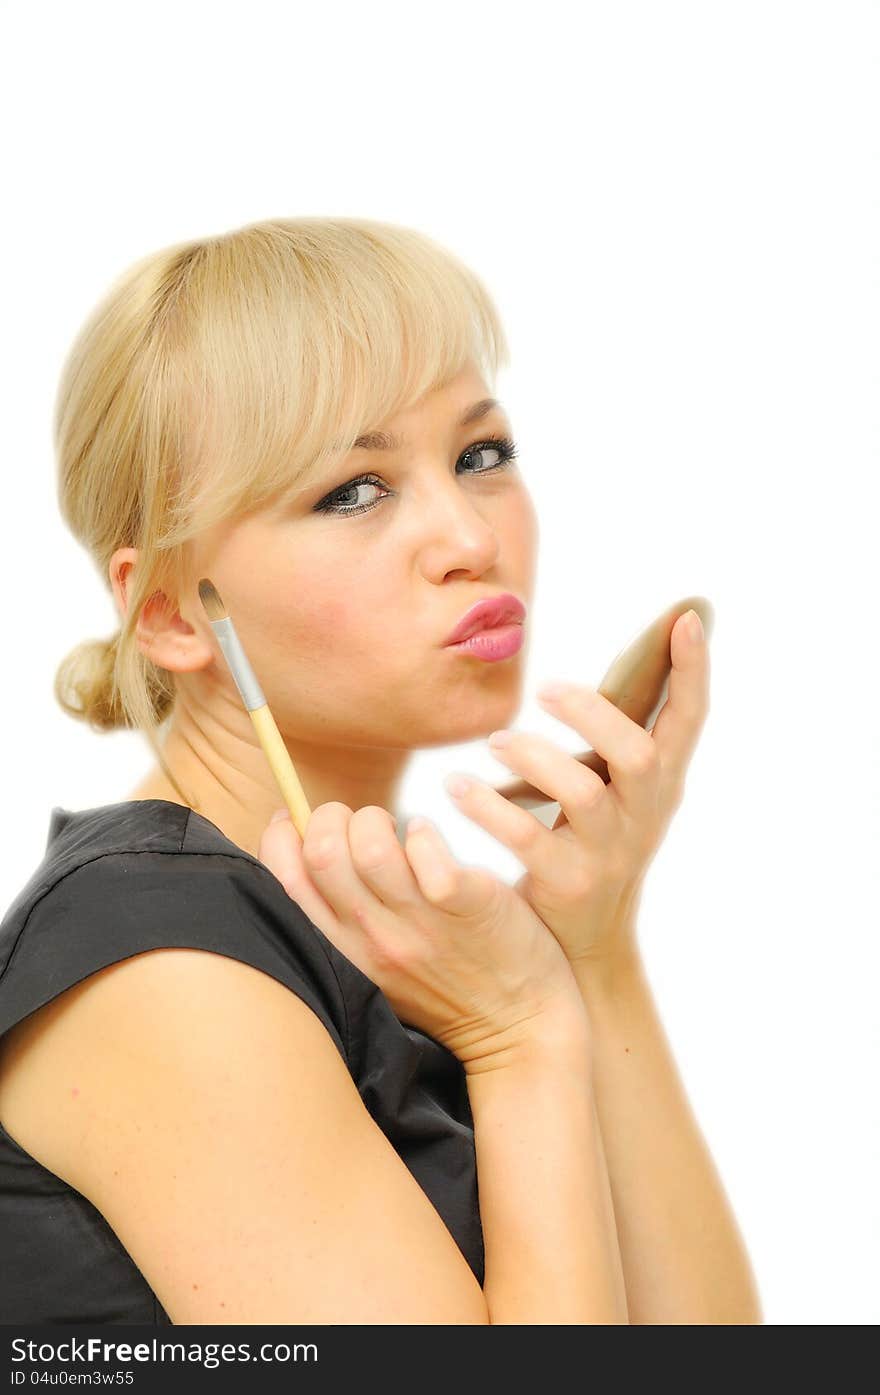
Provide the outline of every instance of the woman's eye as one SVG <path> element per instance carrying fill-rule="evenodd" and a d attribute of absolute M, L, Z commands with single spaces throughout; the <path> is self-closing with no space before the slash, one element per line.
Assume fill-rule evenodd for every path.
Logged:
<path fill-rule="evenodd" d="M 498 458 L 497 463 L 487 468 L 491 470 L 505 467 L 513 461 L 516 456 L 516 448 L 513 442 L 508 438 L 498 438 L 476 444 L 466 450 L 461 459 L 465 459 L 469 456 L 487 453 L 490 455 L 495 454 Z M 476 473 L 486 473 L 487 469 L 476 471 Z"/>
<path fill-rule="evenodd" d="M 380 499 L 374 499 L 356 503 L 358 491 L 363 488 L 376 488 L 384 490 L 383 498 L 393 492 L 385 487 L 380 479 L 374 475 L 364 475 L 350 481 L 333 491 L 313 507 L 315 512 L 346 516 L 364 512 L 376 506 Z M 463 473 L 481 475 L 508 468 L 515 459 L 517 454 L 515 443 L 509 437 L 493 437 L 469 446 L 459 458 L 459 464 L 471 458 L 485 455 L 497 457 L 495 461 L 482 468 L 466 469 Z"/>
<path fill-rule="evenodd" d="M 373 502 L 349 504 L 346 500 L 352 497 L 357 498 L 357 494 L 360 489 L 381 487 L 381 481 L 372 478 L 354 480 L 339 489 L 315 507 L 321 512 L 347 514 L 361 512 L 373 506 Z"/>

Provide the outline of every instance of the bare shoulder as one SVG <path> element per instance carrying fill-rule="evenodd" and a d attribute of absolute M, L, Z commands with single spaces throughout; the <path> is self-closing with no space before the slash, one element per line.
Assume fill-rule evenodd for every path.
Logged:
<path fill-rule="evenodd" d="M 166 1010 L 182 1003 L 188 976 L 207 989 L 214 965 L 224 957 L 199 950 L 172 947 L 136 954 L 92 973 L 13 1026 L 0 1040 L 0 1121 L 9 1134 L 38 1161 L 74 1186 L 77 1161 L 81 1159 L 94 1103 L 89 1101 L 89 1090 L 116 1080 L 122 1087 L 137 1065 L 130 1048 L 138 1039 L 147 1052 L 155 1023 L 154 1011 L 160 1000 Z M 215 993 L 231 993 L 233 981 L 221 971 L 210 985 Z M 272 979 L 253 969 L 252 991 L 257 997 Z M 178 1023 L 181 1039 L 186 1037 L 186 1013 Z M 238 961 L 225 960 L 246 972 L 251 967 Z M 128 1051 L 117 1049 L 124 1038 Z"/>
<path fill-rule="evenodd" d="M 94 1138 L 101 1098 L 113 1096 L 116 1125 L 137 1109 L 139 1096 L 149 1085 L 144 1072 L 162 1089 L 174 1080 L 181 1086 L 188 1068 L 198 1069 L 215 1023 L 222 1020 L 241 1034 L 249 1031 L 249 1017 L 261 1018 L 266 1012 L 290 1011 L 292 1001 L 301 1007 L 303 1050 L 307 1051 L 310 1039 L 320 1050 L 328 1033 L 314 1014 L 277 980 L 241 960 L 199 949 L 168 947 L 136 954 L 90 974 L 16 1025 L 0 1041 L 0 1121 L 13 1138 L 40 1162 L 75 1187 L 79 1184 Z"/>
<path fill-rule="evenodd" d="M 66 1159 L 71 1151 L 68 1140 L 70 1127 L 78 1112 L 65 1104 L 77 1098 L 75 1063 L 65 1050 L 75 1016 L 74 1006 L 86 990 L 86 984 L 82 983 L 69 988 L 7 1031 L 0 1039 L 0 1123 L 17 1143 L 52 1172 L 70 1182 Z"/>
<path fill-rule="evenodd" d="M 202 950 L 173 948 L 148 951 L 97 971 L 8 1033 L 0 1069 L 0 1120 L 20 1145 L 93 1202 L 121 1240 L 174 1322 L 488 1323 L 481 1288 L 440 1215 L 366 1109 L 345 1061 L 320 1017 L 290 988 L 242 960 Z"/>

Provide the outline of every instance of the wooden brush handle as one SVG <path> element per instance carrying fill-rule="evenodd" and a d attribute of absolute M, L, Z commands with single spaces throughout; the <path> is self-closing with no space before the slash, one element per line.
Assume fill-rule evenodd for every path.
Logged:
<path fill-rule="evenodd" d="M 270 710 L 268 704 L 250 711 L 250 716 L 279 788 L 301 839 L 305 836 L 306 825 L 311 813 L 303 788 Z"/>

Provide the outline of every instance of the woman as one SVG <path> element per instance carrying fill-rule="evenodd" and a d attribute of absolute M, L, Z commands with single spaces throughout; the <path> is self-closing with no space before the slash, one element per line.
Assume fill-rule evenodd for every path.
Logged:
<path fill-rule="evenodd" d="M 520 697 L 525 647 L 496 662 L 446 643 L 458 620 L 483 598 L 513 597 L 527 632 L 537 527 L 504 410 L 489 394 L 507 345 L 493 305 L 479 281 L 444 250 L 410 230 L 356 219 L 272 220 L 148 256 L 119 280 L 83 329 L 65 369 L 56 414 L 62 514 L 111 585 L 122 624 L 114 640 L 78 647 L 60 669 L 56 690 L 63 707 L 101 729 L 138 728 L 151 741 L 157 764 L 126 800 L 77 813 L 55 808 L 45 859 L 6 915 L 0 937 L 0 1165 L 5 1173 L 3 1233 L 13 1259 L 3 1321 L 434 1323 L 759 1322 L 757 1297 L 736 1224 L 689 1110 L 641 969 L 635 916 L 645 870 L 677 803 L 708 700 L 707 650 L 680 619 L 673 633 L 670 699 L 650 736 L 602 699 L 576 689 L 550 707 L 609 759 L 611 787 L 546 741 L 517 733 L 504 760 L 560 802 L 568 822 L 553 832 L 478 782 L 460 796 L 460 808 L 514 850 L 529 870 L 516 888 L 454 861 L 433 827 L 397 829 L 394 805 L 411 751 L 479 737 L 513 719 Z M 213 581 L 233 617 L 314 811 L 302 842 L 289 820 L 271 821 L 280 796 L 197 595 L 201 576 Z"/>

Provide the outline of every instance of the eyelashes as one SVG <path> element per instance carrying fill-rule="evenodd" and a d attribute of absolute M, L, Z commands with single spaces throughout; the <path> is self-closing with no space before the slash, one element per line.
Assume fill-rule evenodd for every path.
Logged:
<path fill-rule="evenodd" d="M 342 517 L 362 513 L 377 506 L 379 499 L 360 504 L 347 505 L 343 501 L 345 496 L 361 486 L 370 485 L 385 489 L 384 484 L 378 476 L 369 473 L 358 476 L 332 491 L 314 506 L 313 511 L 325 514 L 334 514 Z M 464 472 L 480 476 L 509 468 L 517 457 L 517 449 L 513 440 L 506 436 L 491 436 L 468 446 L 459 458 L 459 462 L 484 451 L 494 451 L 499 457 L 498 462 L 486 469 Z M 382 497 L 387 497 L 393 491 L 387 490 Z"/>

